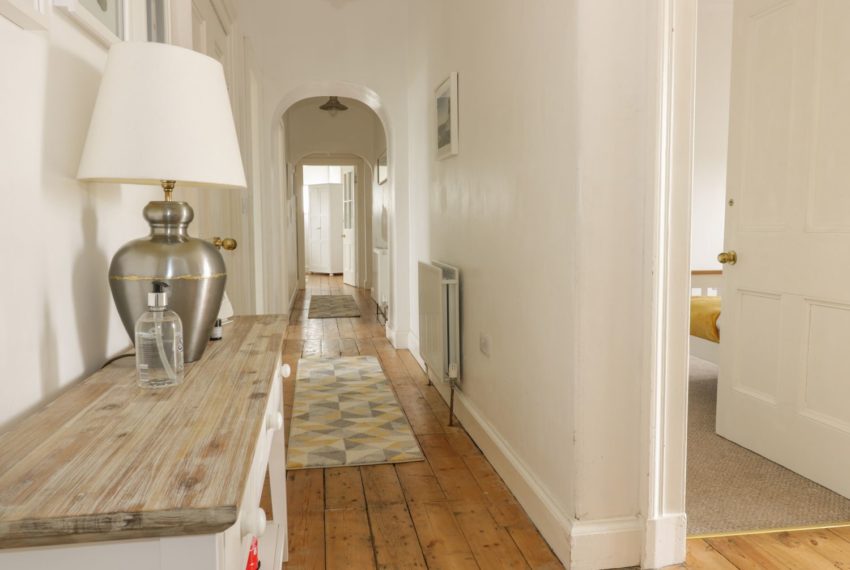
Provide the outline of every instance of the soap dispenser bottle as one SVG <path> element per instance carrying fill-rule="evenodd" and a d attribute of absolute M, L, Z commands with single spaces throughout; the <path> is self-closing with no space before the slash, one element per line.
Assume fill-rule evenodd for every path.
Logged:
<path fill-rule="evenodd" d="M 138 383 L 141 387 L 154 388 L 174 386 L 180 383 L 183 378 L 184 363 L 182 323 L 178 314 L 167 308 L 168 301 L 167 284 L 161 281 L 154 281 L 152 292 L 148 293 L 148 310 L 141 315 L 136 324 L 135 329 L 136 364 L 138 376 Z"/>

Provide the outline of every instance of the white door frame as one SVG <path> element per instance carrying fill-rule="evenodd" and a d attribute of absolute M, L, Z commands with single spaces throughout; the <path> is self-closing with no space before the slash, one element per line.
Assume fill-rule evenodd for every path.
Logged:
<path fill-rule="evenodd" d="M 358 180 L 357 169 L 353 169 L 342 173 L 343 195 L 343 245 L 343 283 L 355 286 L 362 285 L 358 279 L 358 261 L 362 258 L 358 254 L 358 245 L 360 244 L 358 226 L 358 204 L 359 200 L 357 184 Z M 348 271 L 346 264 L 346 253 L 349 245 L 353 251 L 351 262 L 353 271 Z M 349 216 L 346 215 L 346 208 L 348 208 Z M 351 282 L 345 281 L 348 277 Z M 348 177 L 349 183 L 345 182 Z M 350 223 L 350 227 L 345 226 Z M 346 193 L 350 190 L 350 194 Z"/>
<path fill-rule="evenodd" d="M 685 559 L 687 529 L 685 507 L 687 428 L 690 273 L 690 235 L 695 67 L 696 47 L 697 0 L 658 0 L 658 23 L 655 43 L 659 77 L 656 134 L 656 180 L 648 209 L 647 270 L 651 298 L 647 300 L 648 314 L 646 378 L 643 403 L 644 430 L 643 467 L 647 476 L 642 499 L 646 527 L 642 565 L 653 568 L 681 562 Z"/>
<path fill-rule="evenodd" d="M 333 166 L 354 166 L 356 175 L 355 192 L 355 226 L 356 230 L 355 263 L 355 280 L 359 287 L 368 288 L 371 284 L 372 265 L 371 252 L 371 215 L 366 214 L 371 211 L 371 185 L 366 182 L 371 182 L 366 161 L 361 157 L 350 154 L 324 154 L 320 156 L 310 155 L 300 158 L 296 163 L 295 179 L 296 191 L 297 256 L 299 289 L 305 288 L 305 270 L 306 258 L 304 246 L 306 242 L 303 215 L 303 172 L 302 167 L 306 165 Z"/>

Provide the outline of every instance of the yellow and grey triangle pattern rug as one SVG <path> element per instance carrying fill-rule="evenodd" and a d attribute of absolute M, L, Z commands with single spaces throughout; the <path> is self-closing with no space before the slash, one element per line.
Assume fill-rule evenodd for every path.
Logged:
<path fill-rule="evenodd" d="M 424 457 L 408 422 L 377 359 L 373 355 L 335 358 L 305 358 L 299 359 L 288 448 L 287 469 L 318 468 L 418 461 Z"/>
<path fill-rule="evenodd" d="M 340 318 L 359 317 L 361 313 L 356 301 L 352 295 L 311 295 L 308 318 Z"/>

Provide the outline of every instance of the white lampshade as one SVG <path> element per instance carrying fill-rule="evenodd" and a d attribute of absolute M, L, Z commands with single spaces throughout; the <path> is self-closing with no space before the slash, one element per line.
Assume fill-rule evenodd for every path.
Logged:
<path fill-rule="evenodd" d="M 208 56 L 180 47 L 157 43 L 124 42 L 115 44 L 110 49 L 77 176 L 79 180 L 159 185 L 162 180 L 171 180 L 191 186 L 246 187 L 246 181 L 222 65 Z"/>

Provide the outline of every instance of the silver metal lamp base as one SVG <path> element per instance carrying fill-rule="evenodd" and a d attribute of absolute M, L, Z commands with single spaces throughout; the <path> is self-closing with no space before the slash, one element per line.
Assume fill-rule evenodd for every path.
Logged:
<path fill-rule="evenodd" d="M 128 335 L 133 339 L 135 322 L 146 309 L 147 293 L 151 291 L 153 280 L 165 281 L 170 287 L 169 307 L 180 315 L 183 327 L 185 362 L 199 360 L 205 349 L 222 301 L 226 280 L 226 268 L 221 254 L 210 242 L 188 236 L 187 229 L 195 214 L 188 203 L 171 201 L 152 201 L 144 208 L 144 216 L 151 228 L 150 236 L 126 243 L 113 257 L 109 271 L 109 279 L 113 298 Z"/>

